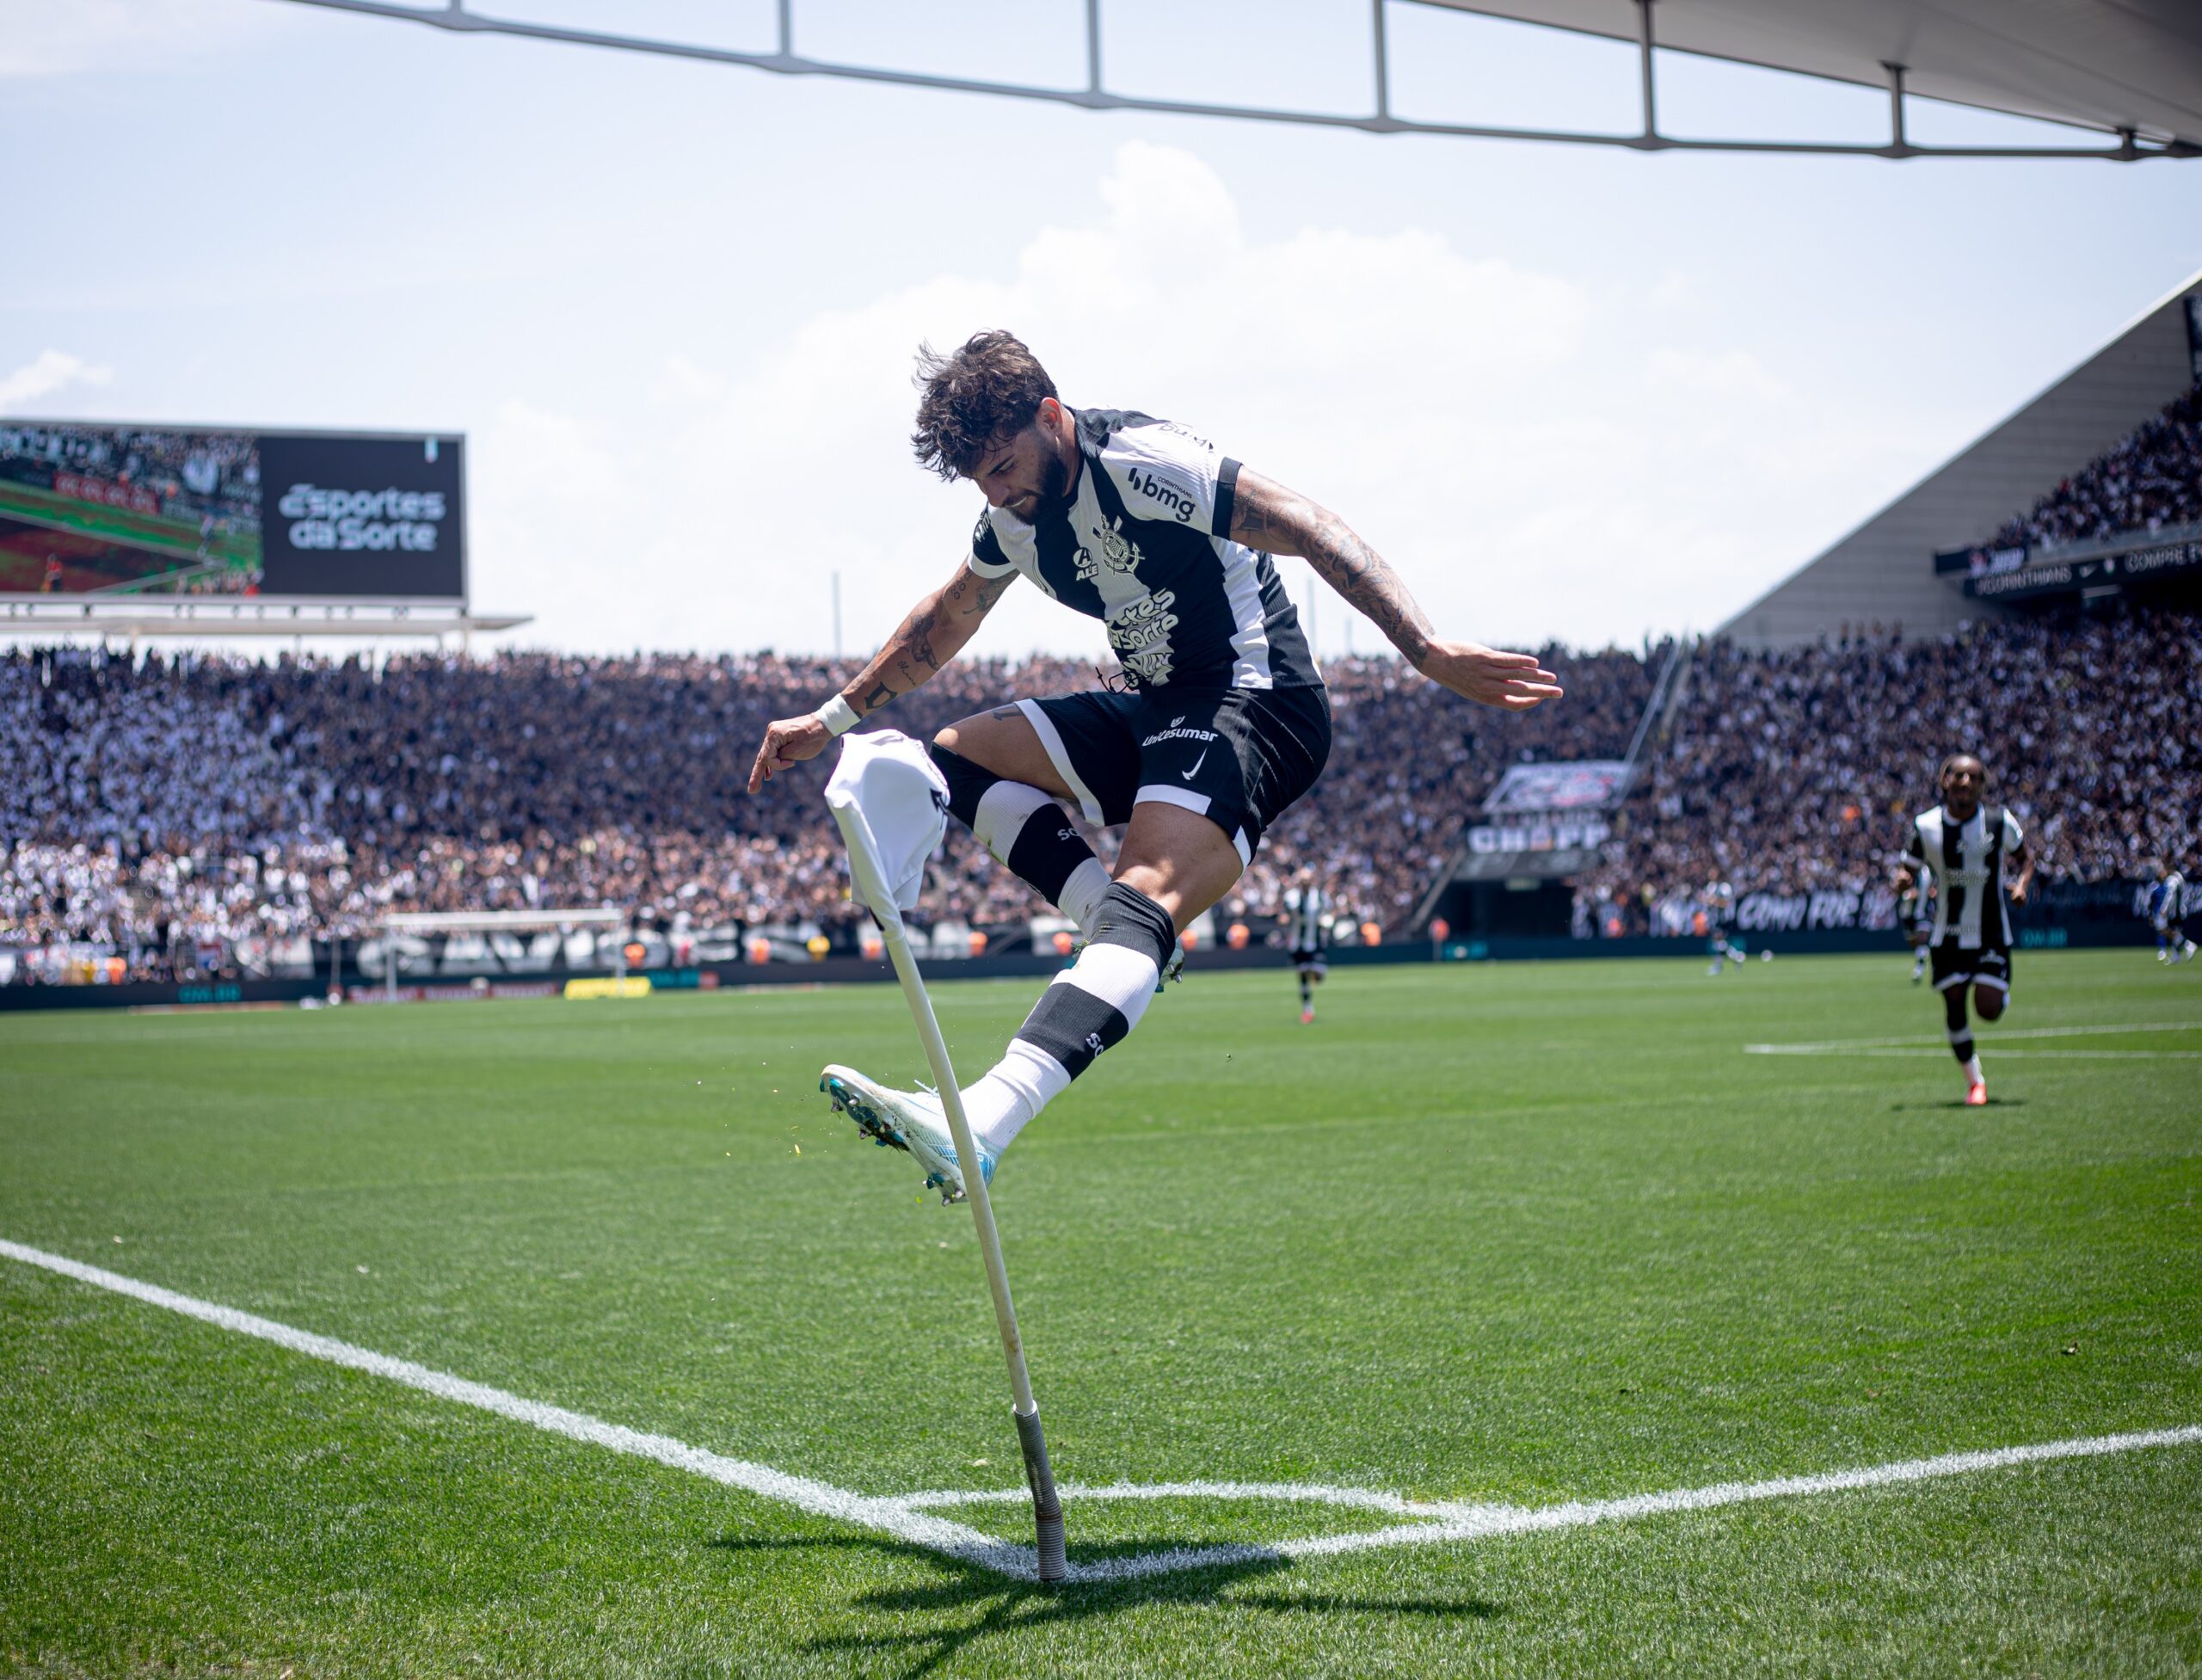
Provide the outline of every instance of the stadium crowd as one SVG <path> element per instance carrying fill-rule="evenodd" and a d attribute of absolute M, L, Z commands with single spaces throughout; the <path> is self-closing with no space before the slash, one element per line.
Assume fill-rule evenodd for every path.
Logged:
<path fill-rule="evenodd" d="M 1682 932 L 1713 880 L 1737 892 L 1871 891 L 1884 883 L 1910 815 L 1932 804 L 1940 760 L 1961 747 L 1981 752 L 1990 771 L 1990 798 L 2009 806 L 2028 831 L 2044 875 L 2081 882 L 2143 877 L 2155 858 L 2193 859 L 2202 846 L 2202 616 L 2165 610 L 2088 623 L 2002 620 L 1937 641 L 1903 643 L 1891 634 L 1758 655 L 1711 643 L 1695 655 L 1682 696 L 1626 805 L 1608 861 L 1578 887 L 1601 932 Z"/>
<path fill-rule="evenodd" d="M 134 975 L 222 969 L 276 941 L 368 932 L 388 911 L 623 906 L 663 930 L 852 928 L 839 846 L 820 798 L 827 760 L 797 766 L 760 799 L 742 791 L 754 745 L 768 719 L 806 710 L 850 674 L 831 662 L 781 657 L 412 656 L 372 664 L 46 649 L 0 654 L 0 948 L 100 947 Z M 2192 800 L 2202 754 L 2202 618 L 2164 611 L 2072 626 L 1999 621 L 1928 643 L 1879 635 L 1762 655 L 1712 643 L 1695 651 L 1598 870 L 1578 884 L 1583 932 L 1682 931 L 1712 879 L 1746 892 L 1873 887 L 1954 742 L 1981 748 L 2003 799 L 2033 834 L 2045 874 L 2081 880 L 2140 876 L 2153 858 L 2196 858 L 2202 822 Z M 1345 660 L 1330 667 L 1336 742 L 1315 791 L 1279 821 L 1224 915 L 1272 915 L 1295 870 L 1310 865 L 1352 915 L 1399 934 L 1492 784 L 1515 761 L 1621 756 L 1652 694 L 1668 649 L 1541 655 L 1565 674 L 1566 701 L 1515 717 L 1465 705 L 1391 660 Z M 914 735 L 1010 697 L 1092 686 L 1093 672 L 1075 661 L 959 662 L 883 720 Z M 922 913 L 997 931 L 1020 926 L 1041 907 L 954 825 Z"/>
<path fill-rule="evenodd" d="M 132 974 L 172 971 L 176 952 L 249 949 L 304 934 L 360 938 L 391 911 L 624 906 L 664 928 L 852 926 L 840 848 L 820 797 L 828 760 L 797 766 L 756 800 L 743 791 L 755 744 L 769 719 L 807 710 L 852 674 L 833 662 L 775 655 L 586 657 L 516 652 L 480 661 L 432 656 L 332 662 L 47 649 L 0 655 L 0 943 L 115 946 Z M 1344 661 L 1330 670 L 1338 745 L 1318 791 L 1282 821 L 1227 911 L 1270 915 L 1295 868 L 1312 863 L 1359 919 L 1397 924 L 1452 848 L 1475 798 L 1516 759 L 1613 754 L 1623 748 L 1650 688 L 1649 666 L 1634 654 L 1569 655 L 1571 706 L 1513 717 L 1472 711 L 1391 661 Z M 882 720 L 916 735 L 1014 696 L 1092 686 L 1096 674 L 1075 660 L 959 661 Z M 1041 906 L 957 828 L 920 908 L 930 917 L 999 928 L 1027 921 Z"/>
<path fill-rule="evenodd" d="M 2041 545 L 2069 545 L 2133 531 L 2156 532 L 2168 526 L 2202 521 L 2202 386 L 2195 387 L 2039 501 L 2032 509 L 2013 517 L 1983 548 L 1990 551 Z"/>

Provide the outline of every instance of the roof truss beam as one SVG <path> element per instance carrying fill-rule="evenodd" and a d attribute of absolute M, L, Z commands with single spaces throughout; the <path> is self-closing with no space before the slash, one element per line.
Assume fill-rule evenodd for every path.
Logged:
<path fill-rule="evenodd" d="M 527 22 L 477 10 L 469 0 L 446 0 L 440 9 L 396 3 L 391 0 L 283 0 L 288 3 L 421 24 L 453 33 L 504 36 L 720 64 L 787 76 L 808 76 L 1049 102 L 1098 111 L 1123 111 L 1300 125 L 1379 133 L 1523 141 L 1660 151 L 1848 156 L 1887 158 L 1959 157 L 2129 162 L 2202 156 L 2202 148 L 2179 142 L 2143 145 L 2131 130 L 2118 130 L 2116 145 L 2100 147 L 1914 145 L 1905 138 L 1904 68 L 1889 64 L 1892 129 L 1887 140 L 1879 144 L 1676 137 L 1659 132 L 1657 120 L 1657 61 L 1652 0 L 1634 0 L 1639 14 L 1642 126 L 1633 134 L 1433 121 L 1397 116 L 1392 110 L 1386 8 L 1396 0 L 1369 0 L 1375 80 L 1375 108 L 1362 116 L 1236 103 L 1156 99 L 1110 91 L 1103 79 L 1101 46 L 1103 0 L 1085 0 L 1086 76 L 1083 89 L 938 75 L 809 58 L 794 51 L 796 0 L 777 0 L 777 51 L 758 52 Z"/>

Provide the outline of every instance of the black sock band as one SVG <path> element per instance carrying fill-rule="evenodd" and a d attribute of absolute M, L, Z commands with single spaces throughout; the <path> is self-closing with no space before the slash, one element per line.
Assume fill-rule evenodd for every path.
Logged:
<path fill-rule="evenodd" d="M 1050 803 L 1036 810 L 1025 820 L 1009 851 L 1006 865 L 1050 904 L 1060 904 L 1070 877 L 1082 865 L 1096 856 L 1059 805 Z"/>
<path fill-rule="evenodd" d="M 949 811 L 968 828 L 975 825 L 978 803 L 990 787 L 1004 778 L 948 748 L 934 744 L 929 748 L 930 755 L 949 785 Z"/>
<path fill-rule="evenodd" d="M 1159 970 L 1166 966 L 1177 941 L 1177 930 L 1169 912 L 1152 898 L 1120 881 L 1113 883 L 1104 895 L 1092 942 L 1127 946 L 1151 958 Z"/>
<path fill-rule="evenodd" d="M 1101 1054 L 1125 1038 L 1145 1009 L 1175 941 L 1175 929 L 1168 913 L 1146 895 L 1117 882 L 1104 895 L 1094 934 L 1077 962 L 1052 982 L 1015 1037 L 1054 1059 L 1073 1080 Z"/>
<path fill-rule="evenodd" d="M 1963 985 L 1953 985 L 1944 994 L 1947 1032 L 1953 1055 L 1962 1064 L 1969 1062 L 1974 1054 L 1975 1043 L 1969 1026 Z"/>
<path fill-rule="evenodd" d="M 1052 1056 L 1073 1080 L 1082 1074 L 1098 1055 L 1127 1037 L 1132 1025 L 1122 1010 L 1108 1000 L 1073 984 L 1051 984 L 1014 1037 Z"/>

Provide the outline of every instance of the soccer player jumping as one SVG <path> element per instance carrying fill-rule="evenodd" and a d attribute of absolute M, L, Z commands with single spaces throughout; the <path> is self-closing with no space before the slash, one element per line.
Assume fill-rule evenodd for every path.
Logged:
<path fill-rule="evenodd" d="M 2006 808 L 1983 806 L 1987 772 L 1979 758 L 1960 753 L 1945 760 L 1939 775 L 1942 803 L 1916 817 L 1894 878 L 1899 895 L 1910 895 L 1925 874 L 1934 877 L 1935 896 L 1932 923 L 1920 922 L 1912 940 L 1930 948 L 1934 988 L 1943 998 L 1949 1043 L 1965 1075 L 1967 1105 L 1986 1103 L 1984 1080 L 1967 1015 L 1966 987 L 1982 1021 L 1999 1019 L 2008 1005 L 2012 973 L 2012 933 L 2005 893 L 2012 903 L 2024 902 L 2035 869 L 2018 821 Z M 2020 872 L 2005 886 L 2005 865 L 2014 863 Z"/>
<path fill-rule="evenodd" d="M 945 585 L 921 600 L 857 678 L 812 714 L 769 724 L 748 780 L 751 791 L 943 668 L 1020 574 L 1068 608 L 1103 620 L 1126 686 L 1008 705 L 939 730 L 932 753 L 950 788 L 950 809 L 1006 866 L 1080 926 L 1086 941 L 1073 964 L 1051 982 L 996 1066 L 963 1093 L 985 1181 L 1018 1130 L 1137 1024 L 1187 925 L 1237 881 L 1270 823 L 1317 779 L 1331 748 L 1331 712 L 1323 681 L 1271 557 L 1298 555 L 1383 631 L 1414 668 L 1467 699 L 1522 711 L 1563 692 L 1535 656 L 1440 639 L 1393 569 L 1338 518 L 1178 426 L 1135 412 L 1068 408 L 1030 349 L 1006 332 L 986 332 L 947 355 L 920 350 L 915 453 L 944 479 L 969 478 L 987 497 L 969 555 Z M 870 1135 L 908 1150 L 953 1192 L 963 1178 L 938 1101 L 929 1092 L 894 1090 L 837 1064 L 825 1068 L 821 1086 Z M 1077 832 L 1059 802 L 1070 802 L 1093 824 L 1127 825 L 1112 877 Z"/>

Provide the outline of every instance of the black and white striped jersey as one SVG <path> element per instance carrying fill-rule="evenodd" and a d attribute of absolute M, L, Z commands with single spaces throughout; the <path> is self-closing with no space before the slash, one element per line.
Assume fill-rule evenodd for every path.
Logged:
<path fill-rule="evenodd" d="M 1129 680 L 1144 691 L 1170 686 L 1262 689 L 1319 686 L 1321 676 L 1271 557 L 1231 540 L 1229 532 L 1239 463 L 1181 427 L 1132 411 L 1073 410 L 1082 465 L 1074 495 L 1065 503 L 1043 508 L 1030 526 L 1003 510 L 987 508 L 975 530 L 971 568 L 986 577 L 1023 572 L 1063 605 L 1101 620 Z"/>
<path fill-rule="evenodd" d="M 1295 951 L 1320 951 L 1327 946 L 1331 920 L 1331 905 L 1327 895 L 1319 886 L 1288 889 L 1282 896 L 1290 948 Z"/>
<path fill-rule="evenodd" d="M 1915 871 L 1932 875 L 1936 889 L 1930 943 L 1938 945 L 1953 938 L 1959 949 L 2008 949 L 2012 938 L 2003 873 L 2005 860 L 2020 848 L 2024 835 L 2017 819 L 2006 809 L 1983 805 L 1966 822 L 1959 825 L 1941 805 L 1916 816 L 1904 853 Z"/>

